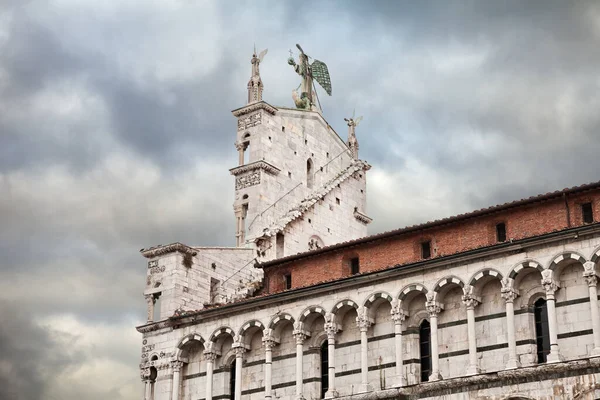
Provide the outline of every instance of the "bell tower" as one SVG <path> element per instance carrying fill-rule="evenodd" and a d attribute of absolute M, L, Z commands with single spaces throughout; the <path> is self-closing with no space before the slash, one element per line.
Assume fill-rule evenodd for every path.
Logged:
<path fill-rule="evenodd" d="M 275 107 L 263 100 L 263 86 L 259 66 L 268 50 L 264 50 L 258 54 L 254 51 L 251 58 L 252 74 L 247 86 L 248 90 L 247 104 L 231 112 L 238 119 L 235 145 L 238 155 L 238 166 L 229 170 L 235 178 L 235 194 L 234 205 L 236 247 L 248 247 L 256 250 L 255 255 L 262 261 L 280 257 L 365 236 L 370 218 L 366 216 L 366 172 L 370 167 L 367 163 L 358 159 L 358 147 L 353 130 L 359 121 L 349 123 L 351 132 L 348 144 L 336 133 L 320 112 L 308 107 L 299 108 Z M 322 65 L 319 78 L 330 91 L 330 81 L 321 79 L 327 70 Z"/>

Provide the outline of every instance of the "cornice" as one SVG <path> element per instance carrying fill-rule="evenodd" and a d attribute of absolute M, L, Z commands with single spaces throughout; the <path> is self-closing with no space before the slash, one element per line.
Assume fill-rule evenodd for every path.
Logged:
<path fill-rule="evenodd" d="M 252 103 L 232 111 L 232 112 L 235 117 L 239 117 L 246 114 L 262 109 L 269 113 L 273 115 L 277 112 L 277 108 L 274 107 L 263 101 L 259 101 L 261 102 Z"/>
<path fill-rule="evenodd" d="M 167 245 L 161 245 L 140 250 L 140 252 L 144 257 L 148 258 L 152 258 L 178 251 L 184 254 L 188 254 L 194 257 L 197 253 L 196 250 L 188 246 L 178 242 Z"/>
<path fill-rule="evenodd" d="M 232 175 L 237 176 L 246 172 L 255 170 L 260 169 L 272 175 L 277 175 L 281 170 L 273 165 L 263 160 L 259 160 L 252 163 L 236 167 L 229 170 Z"/>
<path fill-rule="evenodd" d="M 358 211 L 354 211 L 354 217 L 361 222 L 366 225 L 371 223 L 373 219 L 364 214 Z"/>

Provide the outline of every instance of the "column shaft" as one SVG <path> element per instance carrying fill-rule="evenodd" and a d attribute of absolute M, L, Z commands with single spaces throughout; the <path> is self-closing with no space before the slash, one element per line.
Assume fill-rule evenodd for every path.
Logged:
<path fill-rule="evenodd" d="M 296 396 L 298 399 L 303 398 L 303 343 L 297 340 L 296 347 Z"/>
<path fill-rule="evenodd" d="M 406 379 L 404 375 L 403 359 L 402 338 L 402 327 L 401 323 L 396 323 L 394 327 L 395 331 L 395 349 L 396 373 L 398 381 L 396 386 L 399 387 L 406 385 Z"/>
<path fill-rule="evenodd" d="M 242 354 L 243 353 L 239 352 L 236 354 L 235 375 L 235 393 L 234 400 L 241 400 L 242 388 L 242 367 L 243 361 Z"/>
<path fill-rule="evenodd" d="M 437 327 L 437 314 L 430 314 L 430 323 L 431 345 L 431 370 L 430 381 L 436 381 L 440 379 L 439 366 L 438 330 Z"/>
<path fill-rule="evenodd" d="M 368 391 L 368 346 L 367 329 L 361 329 L 361 384 L 363 385 L 362 389 L 365 391 Z"/>
<path fill-rule="evenodd" d="M 326 393 L 326 398 L 337 397 L 334 393 L 336 393 L 335 386 L 335 338 L 328 338 L 328 374 L 329 386 L 328 391 L 329 397 Z"/>
<path fill-rule="evenodd" d="M 152 395 L 151 390 L 152 392 L 152 387 L 150 379 L 146 380 L 146 387 L 145 400 L 151 400 Z"/>
<path fill-rule="evenodd" d="M 271 346 L 267 345 L 265 348 L 265 399 L 270 399 L 272 390 L 272 351 Z"/>
<path fill-rule="evenodd" d="M 505 369 L 513 369 L 518 368 L 520 364 L 517 357 L 516 348 L 515 324 L 514 321 L 514 305 L 513 300 L 506 301 L 505 307 L 506 309 L 507 333 L 509 358 Z"/>
<path fill-rule="evenodd" d="M 210 359 L 208 358 L 205 360 L 207 361 L 206 368 L 206 372 L 205 399 L 208 400 L 212 400 L 213 384 L 214 359 Z"/>
<path fill-rule="evenodd" d="M 557 319 L 554 294 L 550 294 L 547 292 L 547 299 L 546 306 L 547 304 L 549 334 L 550 344 L 550 353 L 547 358 L 547 362 L 556 362 L 560 361 L 560 357 L 559 348 L 557 340 Z"/>
<path fill-rule="evenodd" d="M 473 306 L 467 306 L 467 320 L 469 352 L 469 366 L 467 370 L 467 375 L 474 375 L 479 373 L 479 370 L 477 360 L 476 335 L 474 310 Z"/>
<path fill-rule="evenodd" d="M 181 382 L 180 377 L 180 370 L 176 368 L 173 372 L 172 389 L 172 400 L 179 400 L 179 394 Z"/>
<path fill-rule="evenodd" d="M 593 331 L 594 343 L 594 348 L 592 351 L 592 355 L 600 355 L 600 323 L 598 303 L 598 297 L 596 284 L 594 281 L 594 284 L 589 286 L 590 307 Z"/>

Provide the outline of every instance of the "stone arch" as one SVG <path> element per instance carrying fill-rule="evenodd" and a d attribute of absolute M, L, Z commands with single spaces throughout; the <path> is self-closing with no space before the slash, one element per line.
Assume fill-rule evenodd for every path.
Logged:
<path fill-rule="evenodd" d="M 265 329 L 264 325 L 258 320 L 250 320 L 243 324 L 238 333 L 239 337 L 243 337 L 246 332 L 250 330 L 252 329 L 250 328 L 256 327 L 260 329 L 262 331 L 266 330 Z"/>
<path fill-rule="evenodd" d="M 203 345 L 204 345 L 205 341 L 203 337 L 200 334 L 196 333 L 192 333 L 185 336 L 180 340 L 176 346 L 176 359 L 179 360 L 184 350 L 184 348 L 188 343 L 192 341 L 196 341 Z"/>
<path fill-rule="evenodd" d="M 536 269 L 541 273 L 544 269 L 542 265 L 538 262 L 534 260 L 529 259 L 524 261 L 523 261 L 516 264 L 511 270 L 508 276 L 510 278 L 514 280 L 524 268 L 532 268 Z"/>
<path fill-rule="evenodd" d="M 566 251 L 559 254 L 553 258 L 549 264 L 548 269 L 555 271 L 559 265 L 564 261 L 570 259 L 578 262 L 582 264 L 586 262 L 586 258 L 578 252 L 572 251 Z"/>
<path fill-rule="evenodd" d="M 287 313 L 277 314 L 274 318 L 273 317 L 269 323 L 268 328 L 272 330 L 276 329 L 277 325 L 282 322 L 284 321 L 288 321 L 293 324 L 295 323 L 295 319 L 289 314 Z"/>
<path fill-rule="evenodd" d="M 399 292 L 398 299 L 402 302 L 406 300 L 407 300 L 409 295 L 414 294 L 411 292 L 416 292 L 421 293 L 425 295 L 429 292 L 428 291 L 424 285 L 418 284 L 410 284 L 406 286 Z"/>
<path fill-rule="evenodd" d="M 457 286 L 464 290 L 465 285 L 461 278 L 452 275 L 441 278 L 434 286 L 433 292 L 435 293 L 435 300 L 443 304 L 444 297 L 447 292 L 453 287 Z"/>
<path fill-rule="evenodd" d="M 355 308 L 353 309 L 358 310 L 359 307 L 358 304 L 354 302 L 355 301 L 349 299 L 345 299 L 345 300 L 340 301 L 332 308 L 331 313 L 335 315 L 337 315 L 339 311 L 343 309 L 343 308 L 350 307 Z"/>
<path fill-rule="evenodd" d="M 591 261 L 595 263 L 600 259 L 600 246 L 593 251 L 593 252 L 590 258 L 590 262 Z"/>
<path fill-rule="evenodd" d="M 427 311 L 426 310 L 422 310 L 420 311 L 415 313 L 409 316 L 407 320 L 407 326 L 411 328 L 419 327 L 423 320 L 428 320 L 429 322 L 429 315 Z"/>
<path fill-rule="evenodd" d="M 373 304 L 374 304 L 380 299 L 386 300 L 391 304 L 393 301 L 393 297 L 389 294 L 387 292 L 379 291 L 372 294 L 365 300 L 363 304 L 365 308 L 371 308 Z"/>
<path fill-rule="evenodd" d="M 230 338 L 235 338 L 235 334 L 233 330 L 229 327 L 223 326 L 214 331 L 209 338 L 210 343 L 211 342 L 216 343 L 218 339 L 224 335 L 228 335 L 232 337 Z"/>
<path fill-rule="evenodd" d="M 314 174 L 315 174 L 313 162 L 311 158 L 308 158 L 306 164 L 306 178 L 307 188 L 312 189 L 314 184 Z"/>
<path fill-rule="evenodd" d="M 504 278 L 502 274 L 498 271 L 494 269 L 490 268 L 485 268 L 475 273 L 469 280 L 469 284 L 473 289 L 475 295 L 479 296 L 482 289 L 484 285 L 490 281 L 495 279 L 500 281 Z"/>
<path fill-rule="evenodd" d="M 326 313 L 323 307 L 319 306 L 309 306 L 301 313 L 299 318 L 298 319 L 299 322 L 304 322 L 308 316 L 312 313 L 316 313 L 322 315 L 324 318 Z"/>
<path fill-rule="evenodd" d="M 312 334 L 314 331 L 318 331 L 322 330 L 321 321 L 323 321 L 324 325 L 324 319 L 326 315 L 326 312 L 324 308 L 320 306 L 309 306 L 301 313 L 297 321 L 302 324 L 302 329 Z M 319 321 L 319 325 L 321 329 L 314 329 L 315 321 Z"/>

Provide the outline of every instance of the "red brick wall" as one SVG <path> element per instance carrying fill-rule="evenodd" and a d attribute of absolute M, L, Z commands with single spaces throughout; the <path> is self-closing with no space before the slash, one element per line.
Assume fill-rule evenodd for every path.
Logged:
<path fill-rule="evenodd" d="M 405 264 L 421 260 L 421 245 L 423 241 L 431 240 L 432 258 L 449 255 L 490 245 L 496 244 L 496 224 L 502 222 L 506 224 L 507 240 L 528 238 L 568 228 L 566 206 L 563 198 L 522 206 L 508 210 L 440 226 L 400 235 L 370 243 L 362 244 L 283 264 L 265 268 L 265 290 L 268 294 L 284 290 L 284 274 L 292 274 L 292 288 L 307 286 L 321 282 L 350 276 L 349 259 L 358 256 L 360 260 L 360 272 L 366 272 L 381 269 L 398 264 Z M 569 213 L 572 227 L 583 225 L 581 207 L 582 203 L 593 202 L 594 221 L 600 221 L 600 190 L 580 194 L 568 195 Z"/>

